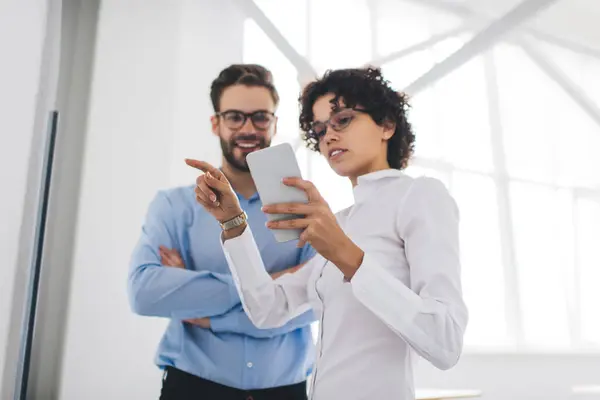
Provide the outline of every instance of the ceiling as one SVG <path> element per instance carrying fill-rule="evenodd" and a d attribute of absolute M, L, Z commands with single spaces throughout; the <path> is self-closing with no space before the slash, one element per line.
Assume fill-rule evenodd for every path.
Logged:
<path fill-rule="evenodd" d="M 579 44 L 597 49 L 600 54 L 600 0 L 556 0 L 555 2 L 523 24 L 528 27 L 553 36 L 569 40 Z M 422 2 L 431 5 L 439 4 L 452 12 L 463 13 L 468 9 L 478 14 L 498 18 L 509 11 L 523 1 L 529 0 L 426 0 Z"/>

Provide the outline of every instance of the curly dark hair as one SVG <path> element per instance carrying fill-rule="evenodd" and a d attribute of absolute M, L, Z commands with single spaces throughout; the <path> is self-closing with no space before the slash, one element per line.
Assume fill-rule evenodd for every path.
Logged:
<path fill-rule="evenodd" d="M 391 168 L 402 170 L 408 166 L 408 162 L 413 153 L 415 137 L 407 117 L 409 107 L 407 95 L 393 90 L 388 81 L 384 79 L 378 67 L 330 70 L 325 73 L 323 77 L 307 85 L 302 92 L 299 99 L 301 108 L 299 120 L 303 139 L 309 149 L 319 152 L 319 146 L 318 139 L 311 134 L 311 126 L 314 118 L 313 111 L 313 105 L 321 97 L 327 94 L 335 94 L 331 102 L 335 110 L 340 108 L 339 102 L 341 98 L 345 107 L 351 108 L 359 106 L 365 109 L 375 123 L 381 126 L 391 123 L 395 123 L 395 132 L 388 142 L 387 160 Z"/>
<path fill-rule="evenodd" d="M 255 64 L 232 64 L 220 72 L 217 78 L 214 79 L 211 85 L 210 96 L 214 111 L 219 113 L 220 109 L 220 100 L 223 93 L 228 87 L 239 84 L 254 87 L 264 87 L 269 91 L 276 107 L 279 102 L 279 95 L 274 85 L 271 71 L 261 65 Z"/>

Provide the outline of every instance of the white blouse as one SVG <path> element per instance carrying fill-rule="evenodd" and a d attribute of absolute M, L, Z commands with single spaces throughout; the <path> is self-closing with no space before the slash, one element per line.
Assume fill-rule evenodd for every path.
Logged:
<path fill-rule="evenodd" d="M 266 271 L 249 227 L 239 237 L 225 241 L 223 248 L 246 313 L 256 326 L 263 328 L 278 327 L 312 307 L 320 321 L 320 333 L 317 345 L 317 357 L 310 393 L 311 400 L 351 399 L 362 400 L 385 399 L 414 400 L 413 366 L 418 354 L 442 370 L 452 367 L 460 357 L 468 315 L 462 296 L 459 255 L 458 211 L 455 203 L 442 183 L 432 178 L 412 178 L 397 170 L 388 169 L 360 177 L 354 189 L 355 205 L 336 214 L 342 229 L 365 253 L 362 264 L 350 282 L 346 282 L 340 270 L 320 255 L 316 256 L 297 272 L 272 280 Z"/>

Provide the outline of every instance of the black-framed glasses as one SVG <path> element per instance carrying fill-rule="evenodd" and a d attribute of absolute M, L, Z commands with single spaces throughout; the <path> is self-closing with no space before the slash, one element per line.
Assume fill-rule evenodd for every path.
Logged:
<path fill-rule="evenodd" d="M 274 113 L 264 110 L 258 110 L 250 113 L 246 113 L 239 110 L 227 110 L 216 114 L 221 117 L 225 125 L 230 129 L 234 130 L 241 129 L 249 117 L 255 129 L 263 130 L 268 129 L 275 119 Z"/>
<path fill-rule="evenodd" d="M 349 126 L 356 116 L 356 113 L 368 113 L 368 111 L 364 109 L 352 108 L 346 108 L 335 112 L 327 121 L 314 121 L 311 125 L 309 132 L 308 131 L 309 136 L 318 142 L 321 138 L 325 136 L 328 127 L 331 127 L 335 132 L 340 132 Z"/>

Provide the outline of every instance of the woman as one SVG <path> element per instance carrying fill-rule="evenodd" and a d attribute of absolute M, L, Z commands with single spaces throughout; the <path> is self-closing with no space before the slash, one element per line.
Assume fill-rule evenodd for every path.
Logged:
<path fill-rule="evenodd" d="M 288 179 L 283 183 L 307 191 L 309 204 L 276 204 L 263 207 L 265 213 L 305 214 L 305 218 L 267 223 L 271 229 L 303 229 L 300 241 L 310 243 L 319 254 L 295 273 L 272 280 L 265 270 L 250 229 L 244 223 L 223 232 L 223 247 L 246 312 L 257 326 L 267 328 L 279 326 L 312 307 L 320 318 L 320 332 L 310 397 L 315 400 L 346 399 L 414 399 L 413 366 L 418 354 L 442 370 L 452 367 L 459 358 L 468 317 L 461 290 L 458 233 L 458 211 L 454 202 L 441 182 L 430 178 L 412 178 L 402 173 L 412 153 L 414 136 L 406 117 L 408 107 L 404 95 L 396 93 L 383 78 L 378 68 L 335 70 L 307 86 L 302 93 L 300 123 L 308 146 L 324 155 L 336 173 L 349 178 L 354 187 L 355 205 L 334 215 L 313 184 L 297 178 Z M 198 178 L 197 200 L 222 222 L 240 215 L 242 211 L 224 176 L 217 170 L 202 162 L 188 160 L 188 164 L 208 172 Z M 217 202 L 209 201 L 212 194 L 218 194 Z"/>

